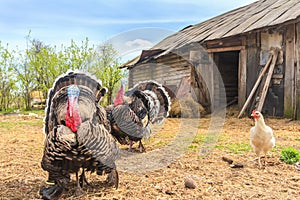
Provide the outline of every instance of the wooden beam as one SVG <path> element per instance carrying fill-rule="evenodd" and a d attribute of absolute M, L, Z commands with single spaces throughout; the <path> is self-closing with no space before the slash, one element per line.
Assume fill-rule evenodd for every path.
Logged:
<path fill-rule="evenodd" d="M 285 53 L 285 61 L 284 82 L 284 116 L 288 118 L 292 118 L 294 114 L 293 107 L 295 99 L 294 96 L 295 90 L 294 92 L 295 84 L 295 79 L 294 75 L 295 75 L 294 69 L 295 57 L 295 24 L 290 24 L 292 25 L 287 26 L 285 45 L 286 52 Z"/>
<path fill-rule="evenodd" d="M 300 38 L 298 37 L 297 36 L 295 52 L 296 56 L 296 63 L 297 61 L 295 72 L 295 94 L 294 94 L 296 99 L 295 100 L 295 109 L 294 107 L 295 115 L 294 113 L 295 119 L 300 119 L 300 50 L 299 52 L 300 44 Z M 296 25 L 296 35 L 299 36 L 300 34 L 300 23 L 299 21 Z"/>
<path fill-rule="evenodd" d="M 245 103 L 238 116 L 238 118 L 240 118 L 246 109 L 248 105 L 252 99 L 253 95 L 255 94 L 256 90 L 258 87 L 264 75 L 269 67 L 270 64 L 272 60 L 273 55 L 271 53 L 269 57 L 269 58 L 266 64 L 262 70 L 261 71 L 256 82 L 253 87 Z"/>
<path fill-rule="evenodd" d="M 207 71 L 208 69 L 207 73 L 208 77 L 209 77 L 207 81 L 208 81 L 209 86 L 208 86 L 210 89 L 211 107 L 211 111 L 213 112 L 215 109 L 214 104 L 215 106 L 215 99 L 214 82 L 214 67 L 218 67 L 214 65 L 214 57 L 213 53 L 209 53 L 209 60 L 210 60 L 208 65 L 206 65 L 207 67 Z"/>
<path fill-rule="evenodd" d="M 242 50 L 241 49 L 239 58 L 238 75 L 238 104 L 239 108 L 242 108 L 243 103 L 246 101 L 246 95 L 247 97 L 246 90 L 246 82 L 247 72 L 247 54 L 246 50 Z"/>
<path fill-rule="evenodd" d="M 215 48 L 208 49 L 206 50 L 208 54 L 209 53 L 215 53 L 219 52 L 234 51 L 239 51 L 245 49 L 245 47 L 243 46 L 237 46 L 233 47 L 229 47 Z"/>
<path fill-rule="evenodd" d="M 268 74 L 263 88 L 262 93 L 260 96 L 258 105 L 257 110 L 261 112 L 261 111 L 263 107 L 264 103 L 267 93 L 273 73 L 276 63 L 279 51 L 279 49 L 275 49 L 274 52 L 271 65 L 270 66 Z"/>

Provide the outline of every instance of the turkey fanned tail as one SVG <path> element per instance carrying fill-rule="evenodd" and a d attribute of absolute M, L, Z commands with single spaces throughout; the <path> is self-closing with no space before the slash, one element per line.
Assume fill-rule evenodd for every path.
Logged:
<path fill-rule="evenodd" d="M 107 107 L 106 110 L 108 114 L 108 118 L 111 124 L 111 134 L 122 144 L 130 144 L 129 150 L 131 151 L 132 143 L 134 141 L 139 141 L 139 145 L 141 153 L 146 150 L 140 141 L 144 138 L 149 138 L 151 133 L 150 124 L 161 123 L 167 117 L 170 110 L 171 101 L 169 96 L 167 92 L 164 87 L 160 84 L 154 81 L 145 81 L 137 84 L 126 92 L 125 91 L 123 104 L 117 105 L 112 105 Z"/>
<path fill-rule="evenodd" d="M 45 122 L 45 135 L 44 152 L 41 164 L 42 168 L 48 172 L 48 182 L 51 186 L 40 189 L 40 193 L 43 199 L 58 199 L 63 193 L 67 184 L 70 180 L 70 174 L 75 172 L 77 184 L 77 195 L 83 192 L 81 188 L 84 182 L 87 183 L 84 173 L 85 171 L 110 173 L 108 177 L 114 181 L 116 188 L 118 184 L 118 177 L 115 162 L 119 150 L 115 140 L 109 132 L 110 128 L 105 109 L 101 107 L 98 103 L 100 99 L 105 93 L 106 89 L 101 87 L 101 82 L 82 72 L 69 71 L 65 74 L 57 78 L 49 92 L 47 103 Z M 75 120 L 75 129 L 70 128 L 69 124 L 73 122 Z M 79 179 L 78 173 L 82 168 L 82 173 Z M 73 117 L 80 117 L 77 121 Z M 72 101 L 76 102 L 71 105 Z"/>
<path fill-rule="evenodd" d="M 145 81 L 137 83 L 136 85 L 125 93 L 125 97 L 132 97 L 137 96 L 136 93 L 143 93 L 139 97 L 147 108 L 151 122 L 154 123 L 160 123 L 164 118 L 168 117 L 170 109 L 171 109 L 171 101 L 168 93 L 164 87 L 159 83 L 155 81 L 151 80 L 147 81 Z"/>

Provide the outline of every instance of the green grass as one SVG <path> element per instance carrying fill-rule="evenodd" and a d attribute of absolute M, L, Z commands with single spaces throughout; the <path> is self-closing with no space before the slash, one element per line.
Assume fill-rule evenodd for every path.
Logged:
<path fill-rule="evenodd" d="M 0 111 L 0 114 L 6 114 L 13 113 L 16 111 L 14 110 L 19 110 L 19 113 L 22 114 L 26 114 L 26 115 L 30 113 L 34 113 L 40 115 L 38 116 L 43 116 L 45 112 L 45 110 L 43 109 L 37 109 L 29 110 L 19 109 L 11 108 L 5 111 Z"/>
<path fill-rule="evenodd" d="M 28 120 L 20 121 L 6 121 L 0 122 L 0 128 L 4 128 L 8 130 L 12 130 L 13 129 L 17 126 L 41 126 L 43 125 L 43 121 L 42 119 L 40 120 L 30 120 L 26 121 Z"/>
<path fill-rule="evenodd" d="M 16 126 L 16 122 L 12 122 L 8 121 L 10 122 L 3 121 L 5 122 L 0 122 L 0 128 L 5 128 L 9 130 L 10 130 L 14 127 Z"/>
<path fill-rule="evenodd" d="M 9 109 L 2 111 L 1 109 L 0 114 L 5 114 L 12 113 L 16 110 L 18 109 L 15 108 L 7 108 Z"/>
<path fill-rule="evenodd" d="M 296 138 L 295 140 L 300 142 L 300 138 Z"/>
<path fill-rule="evenodd" d="M 227 149 L 231 151 L 232 153 L 236 154 L 240 154 L 244 152 L 248 152 L 251 151 L 251 147 L 249 143 L 231 143 L 229 144 L 224 144 L 216 145 L 215 148 L 220 149 Z"/>
<path fill-rule="evenodd" d="M 193 139 L 191 144 L 189 145 L 187 149 L 190 150 L 194 150 L 200 148 L 202 145 L 207 144 L 213 144 L 218 142 L 219 137 L 218 133 L 205 134 L 203 133 L 204 134 L 199 134 L 195 135 Z"/>
<path fill-rule="evenodd" d="M 20 111 L 21 114 L 25 114 L 34 113 L 39 115 L 40 116 L 44 116 L 45 114 L 45 109 L 35 109 L 33 110 L 28 110 Z"/>
<path fill-rule="evenodd" d="M 284 148 L 280 145 L 278 144 L 276 144 L 274 148 L 272 148 L 271 152 L 273 152 L 277 153 L 282 152 L 280 151 Z"/>
<path fill-rule="evenodd" d="M 154 144 L 154 145 L 158 147 L 160 147 L 166 145 L 168 143 L 161 141 L 159 141 Z"/>
<path fill-rule="evenodd" d="M 198 148 L 198 145 L 189 145 L 188 149 L 193 150 Z"/>
<path fill-rule="evenodd" d="M 201 134 L 197 134 L 197 136 L 196 134 L 192 142 L 192 143 L 197 144 L 202 144 L 204 141 L 205 136 Z"/>

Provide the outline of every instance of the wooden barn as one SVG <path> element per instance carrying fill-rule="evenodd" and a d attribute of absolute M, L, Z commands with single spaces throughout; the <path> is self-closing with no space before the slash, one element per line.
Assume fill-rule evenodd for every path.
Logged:
<path fill-rule="evenodd" d="M 154 79 L 171 89 L 173 96 L 190 96 L 203 106 L 206 111 L 210 112 L 216 107 L 222 104 L 228 105 L 237 104 L 242 114 L 245 110 L 248 115 L 251 109 L 257 108 L 266 114 L 273 116 L 282 116 L 300 119 L 300 55 L 299 51 L 300 43 L 300 0 L 261 0 L 245 6 L 225 13 L 195 25 L 190 25 L 163 40 L 149 50 L 144 50 L 141 55 L 123 65 L 129 70 L 129 87 L 142 80 Z M 225 91 L 224 95 L 221 90 Z"/>

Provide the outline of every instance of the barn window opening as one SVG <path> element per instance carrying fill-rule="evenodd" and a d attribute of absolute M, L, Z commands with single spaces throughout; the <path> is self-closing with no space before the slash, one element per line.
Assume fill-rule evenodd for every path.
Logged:
<path fill-rule="evenodd" d="M 238 103 L 238 79 L 239 59 L 239 51 L 230 51 L 226 52 L 220 52 L 214 53 L 214 61 L 217 66 L 222 78 L 226 93 L 226 100 L 227 105 L 233 105 Z"/>

